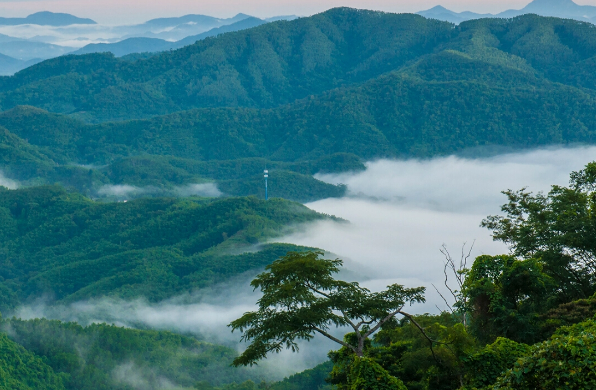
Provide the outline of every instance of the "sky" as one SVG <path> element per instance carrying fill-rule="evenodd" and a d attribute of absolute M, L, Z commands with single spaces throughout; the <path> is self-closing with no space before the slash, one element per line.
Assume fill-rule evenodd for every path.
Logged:
<path fill-rule="evenodd" d="M 529 0 L 421 0 L 415 2 L 408 0 L 248 0 L 170 0 L 166 1 L 148 0 L 0 0 L 0 15 L 6 17 L 22 17 L 38 11 L 64 12 L 93 19 L 100 23 L 110 25 L 139 23 L 153 18 L 184 15 L 192 13 L 223 17 L 229 17 L 239 13 L 244 13 L 259 17 L 268 17 L 280 15 L 289 15 L 308 16 L 334 7 L 343 6 L 380 10 L 390 12 L 415 12 L 427 9 L 439 4 L 455 11 L 467 10 L 482 13 L 495 13 L 510 9 L 522 9 Z M 596 0 L 576 0 L 576 3 L 584 5 L 596 5 Z"/>

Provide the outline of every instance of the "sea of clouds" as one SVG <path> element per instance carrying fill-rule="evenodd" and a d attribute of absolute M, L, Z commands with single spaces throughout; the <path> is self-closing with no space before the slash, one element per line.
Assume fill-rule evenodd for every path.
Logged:
<path fill-rule="evenodd" d="M 427 302 L 408 309 L 415 313 L 436 312 L 447 309 L 439 294 L 434 291 L 432 284 L 442 289 L 444 258 L 440 251 L 444 244 L 457 260 L 465 242 L 467 251 L 473 243 L 472 255 L 508 253 L 508 248 L 504 244 L 493 241 L 489 231 L 478 226 L 487 215 L 498 214 L 506 198 L 500 191 L 526 187 L 533 192 L 548 191 L 553 184 L 567 185 L 570 172 L 581 169 L 589 162 L 596 159 L 596 146 L 538 150 L 480 159 L 449 157 L 425 160 L 381 160 L 367 163 L 367 169 L 363 172 L 334 175 L 317 175 L 318 179 L 334 184 L 345 183 L 349 191 L 345 198 L 320 200 L 306 205 L 315 210 L 343 218 L 350 223 L 326 221 L 307 224 L 287 236 L 274 240 L 325 249 L 328 256 L 344 258 L 347 271 L 340 276 L 347 280 L 356 280 L 372 290 L 379 290 L 390 284 L 399 283 L 410 287 L 427 286 Z M 20 309 L 16 316 L 23 318 L 46 317 L 83 323 L 105 322 L 134 327 L 149 327 L 199 335 L 206 340 L 231 346 L 243 350 L 239 333 L 232 334 L 226 325 L 247 311 L 254 310 L 259 294 L 250 288 L 249 283 L 257 271 L 239 276 L 228 282 L 206 290 L 156 303 L 141 300 L 127 301 L 108 299 L 80 302 L 62 306 L 48 306 L 42 302 Z M 300 354 L 284 353 L 272 356 L 263 366 L 269 367 L 271 378 L 278 378 L 304 369 L 326 360 L 326 353 L 337 346 L 318 336 L 314 342 L 302 343 Z M 216 193 L 217 187 L 189 188 L 192 193 Z M 109 187 L 114 194 L 127 194 L 131 188 Z M 339 336 L 345 330 L 339 329 L 334 331 Z"/>

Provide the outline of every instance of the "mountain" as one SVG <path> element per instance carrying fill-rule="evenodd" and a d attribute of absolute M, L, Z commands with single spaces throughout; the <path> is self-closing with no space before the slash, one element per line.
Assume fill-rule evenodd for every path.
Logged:
<path fill-rule="evenodd" d="M 266 22 L 259 19 L 251 17 L 245 19 L 225 26 L 215 28 L 201 34 L 188 37 L 176 42 L 171 42 L 155 38 L 129 38 L 119 42 L 113 43 L 91 44 L 71 53 L 77 55 L 95 53 L 100 53 L 111 52 L 117 57 L 122 57 L 134 53 L 147 53 L 158 52 L 180 48 L 192 44 L 200 40 L 228 32 L 238 31 L 258 26 Z"/>
<path fill-rule="evenodd" d="M 173 46 L 173 43 L 157 38 L 144 38 L 130 38 L 114 43 L 107 43 L 91 44 L 87 45 L 82 48 L 71 53 L 77 55 L 95 53 L 105 53 L 110 52 L 117 57 L 121 57 L 133 53 L 143 53 L 158 52 L 168 50 Z"/>
<path fill-rule="evenodd" d="M 584 5 L 579 5 L 571 0 L 535 0 L 520 10 L 509 10 L 498 14 L 497 16 L 507 18 L 521 15 L 531 13 L 543 16 L 552 16 L 562 18 L 577 19 L 575 20 L 587 21 L 596 16 L 596 6 Z"/>
<path fill-rule="evenodd" d="M 40 42 L 24 40 L 15 40 L 11 41 L 0 42 L 0 53 L 23 61 L 47 59 L 57 57 L 72 52 L 74 48 L 56 45 Z"/>
<path fill-rule="evenodd" d="M 209 16 L 192 14 L 186 15 L 179 17 L 164 18 L 152 19 L 138 26 L 142 26 L 164 28 L 186 24 L 207 25 L 211 25 L 213 26 L 224 23 L 231 24 L 240 21 L 249 17 L 248 15 L 242 14 L 240 13 L 234 17 L 226 19 L 222 19 Z"/>
<path fill-rule="evenodd" d="M 66 390 L 63 383 L 64 377 L 56 374 L 50 366 L 39 357 L 32 353 L 13 341 L 4 333 L 0 333 L 0 366 L 0 387 L 4 389 L 33 389 Z"/>
<path fill-rule="evenodd" d="M 338 9 L 308 18 L 270 23 L 251 29 L 225 34 L 215 39 L 206 39 L 184 48 L 132 63 L 104 55 L 74 56 L 59 57 L 34 66 L 11 78 L 0 79 L 0 108 L 5 110 L 18 105 L 32 105 L 51 111 L 74 114 L 91 121 L 98 121 L 140 118 L 200 107 L 242 106 L 260 108 L 271 108 L 348 84 L 362 82 L 398 68 L 422 55 L 430 53 L 440 44 L 449 40 L 453 29 L 451 24 L 430 20 L 414 15 L 381 14 L 345 9 Z M 108 78 L 90 76 L 101 70 L 110 74 Z M 55 92 L 64 89 L 65 81 L 70 91 L 64 94 Z M 370 39 L 376 33 L 379 39 Z"/>
<path fill-rule="evenodd" d="M 18 69 L 11 72 L 6 71 L 2 71 L 2 75 L 12 75 L 17 71 L 25 68 L 43 60 L 63 55 L 74 50 L 73 48 L 45 43 L 40 41 L 18 38 L 2 34 L 0 34 L 0 54 L 7 56 L 20 61 L 20 65 L 11 67 L 7 67 L 4 69 Z"/>
<path fill-rule="evenodd" d="M 510 19 L 488 18 L 464 22 L 457 26 L 415 15 L 397 15 L 340 8 L 308 18 L 266 24 L 252 29 L 225 34 L 146 59 L 123 61 L 106 54 L 66 56 L 44 62 L 0 80 L 0 103 L 6 111 L 0 115 L 7 150 L 2 167 L 7 176 L 27 183 L 61 183 L 93 196 L 107 196 L 101 189 L 104 185 L 134 186 L 126 195 L 175 195 L 180 187 L 209 182 L 227 195 L 264 195 L 261 173 L 268 166 L 277 185 L 275 195 L 303 202 L 340 195 L 346 190 L 317 181 L 312 175 L 320 171 L 362 170 L 362 161 L 377 158 L 429 157 L 464 152 L 484 153 L 492 148 L 520 148 L 577 143 L 596 144 L 596 76 L 592 70 L 596 61 L 596 32 L 591 24 L 576 21 L 527 15 Z"/>
<path fill-rule="evenodd" d="M 0 369 L 14 370 L 25 386 L 20 387 L 15 383 L 3 383 L 0 370 L 0 383 L 3 389 L 94 390 L 100 389 L 119 390 L 142 389 L 192 389 L 198 381 L 207 381 L 216 386 L 250 379 L 257 380 L 263 371 L 234 368 L 229 366 L 238 353 L 233 349 L 201 341 L 195 338 L 162 331 L 130 329 L 103 324 L 93 324 L 83 326 L 70 322 L 63 322 L 40 319 L 26 321 L 12 319 L 1 322 L 2 329 L 10 336 L 0 333 L 0 347 L 3 352 L 0 358 Z M 6 344 L 10 345 L 9 349 L 5 349 Z"/>
<path fill-rule="evenodd" d="M 171 49 L 176 49 L 181 48 L 185 46 L 193 44 L 200 40 L 210 37 L 215 37 L 221 34 L 243 30 L 252 28 L 257 27 L 266 23 L 266 22 L 260 19 L 252 17 L 248 17 L 237 22 L 224 26 L 213 29 L 201 34 L 187 37 L 181 40 L 176 42 L 172 45 Z M 278 19 L 281 20 L 286 20 L 284 19 Z"/>
<path fill-rule="evenodd" d="M 19 71 L 42 61 L 42 59 L 33 59 L 26 61 L 16 59 L 5 55 L 0 53 L 0 76 L 7 76 L 12 75 Z M 0 48 L 2 47 L 2 43 L 0 43 Z"/>
<path fill-rule="evenodd" d="M 417 12 L 417 14 L 425 17 L 426 18 L 440 20 L 450 22 L 456 24 L 469 20 L 474 19 L 485 18 L 494 16 L 490 14 L 479 14 L 467 11 L 459 13 L 449 10 L 444 7 L 439 5 L 432 8 L 428 10 L 424 11 Z"/>
<path fill-rule="evenodd" d="M 84 25 L 95 24 L 97 23 L 91 19 L 79 18 L 70 14 L 49 12 L 40 12 L 32 14 L 24 18 L 8 18 L 0 17 L 0 25 L 19 25 L 28 24 L 48 26 L 66 26 L 80 24 Z"/>
<path fill-rule="evenodd" d="M 583 5 L 579 5 L 570 0 L 534 0 L 521 10 L 508 10 L 495 15 L 491 14 L 480 14 L 468 11 L 459 13 L 449 10 L 441 6 L 437 6 L 425 11 L 421 11 L 416 14 L 429 18 L 446 21 L 457 24 L 468 20 L 493 17 L 502 18 L 511 18 L 527 14 L 534 14 L 542 16 L 548 16 L 572 19 L 596 23 L 596 6 Z"/>
<path fill-rule="evenodd" d="M 153 38 L 157 38 L 169 41 L 177 41 L 193 35 L 197 35 L 213 29 L 227 25 L 236 23 L 250 17 L 247 15 L 239 14 L 232 18 L 223 19 L 202 15 L 187 15 L 179 17 L 154 19 L 138 25 L 130 26 L 121 26 L 114 29 L 115 32 L 119 33 L 125 38 L 135 38 L 140 37 Z"/>
<path fill-rule="evenodd" d="M 532 72 L 541 72 L 549 80 L 593 89 L 594 78 L 588 71 L 595 32 L 590 26 L 560 19 L 547 19 L 529 16 L 508 21 L 504 19 L 484 19 L 484 24 L 471 21 L 454 29 L 452 24 L 424 18 L 416 15 L 376 14 L 371 12 L 337 9 L 325 13 L 288 22 L 274 22 L 251 29 L 225 34 L 216 39 L 202 40 L 193 45 L 136 62 L 122 61 L 107 55 L 71 56 L 60 57 L 33 66 L 13 77 L 0 79 L 0 107 L 5 110 L 18 105 L 31 105 L 51 111 L 73 115 L 92 122 L 141 118 L 201 107 L 232 107 L 271 108 L 344 86 L 367 81 L 388 72 L 397 71 L 410 62 L 460 43 L 479 50 L 485 62 L 497 61 L 501 57 L 526 66 Z M 482 33 L 496 42 L 497 48 L 490 41 L 477 43 L 471 38 Z M 548 32 L 548 39 L 538 40 L 541 28 Z M 523 45 L 526 40 L 536 41 L 534 46 Z M 566 57 L 561 53 L 572 49 L 573 55 Z M 586 36 L 583 40 L 573 39 L 578 33 Z M 540 49 L 553 54 L 542 57 Z M 576 72 L 586 73 L 583 81 Z M 100 72 L 111 77 L 96 77 Z M 502 30 L 509 31 L 510 35 L 503 35 Z M 481 28 L 489 28 L 485 34 Z"/>

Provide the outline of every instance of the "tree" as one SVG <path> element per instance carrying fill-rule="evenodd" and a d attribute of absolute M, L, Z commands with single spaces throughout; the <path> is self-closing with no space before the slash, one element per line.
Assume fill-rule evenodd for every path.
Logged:
<path fill-rule="evenodd" d="M 503 192 L 508 198 L 508 203 L 501 207 L 506 216 L 490 216 L 483 221 L 482 225 L 492 230 L 494 239 L 508 243 L 516 256 L 527 259 L 538 259 L 543 266 L 544 272 L 556 281 L 558 289 L 556 303 L 563 303 L 578 299 L 585 299 L 596 292 L 596 213 L 596 161 L 587 165 L 582 171 L 570 173 L 570 187 L 554 186 L 548 194 L 533 194 L 525 190 Z"/>
<path fill-rule="evenodd" d="M 363 357 L 365 342 L 386 323 L 398 315 L 405 316 L 415 323 L 411 315 L 403 311 L 405 305 L 424 301 L 424 287 L 408 288 L 395 284 L 388 286 L 387 290 L 379 292 L 372 292 L 355 282 L 347 282 L 335 279 L 332 275 L 338 272 L 343 263 L 340 259 L 330 260 L 320 258 L 322 252 L 290 252 L 266 267 L 266 271 L 255 278 L 251 284 L 255 289 L 260 289 L 264 294 L 258 302 L 259 310 L 246 313 L 229 325 L 233 331 L 238 330 L 243 331 L 242 341 L 250 342 L 248 348 L 232 363 L 237 366 L 255 364 L 272 352 L 280 352 L 284 347 L 293 351 L 298 351 L 297 340 L 311 340 L 318 333 L 349 349 L 358 357 Z M 329 332 L 331 326 L 351 328 L 354 334 L 354 342 L 338 339 Z"/>
<path fill-rule="evenodd" d="M 463 286 L 463 293 L 467 298 L 472 320 L 471 325 L 471 331 L 481 342 L 491 343 L 498 337 L 506 337 L 519 342 L 535 342 L 538 335 L 537 325 L 538 315 L 544 312 L 547 306 L 549 297 L 555 289 L 554 281 L 543 272 L 543 268 L 540 262 L 534 259 L 519 260 L 512 256 L 505 255 L 495 256 L 482 255 L 476 258 Z"/>

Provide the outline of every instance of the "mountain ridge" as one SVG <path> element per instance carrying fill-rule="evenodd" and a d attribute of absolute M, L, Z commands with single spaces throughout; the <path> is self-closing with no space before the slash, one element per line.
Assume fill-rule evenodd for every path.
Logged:
<path fill-rule="evenodd" d="M 596 22 L 596 6 L 584 5 L 579 5 L 571 0 L 534 0 L 519 10 L 511 9 L 495 14 L 481 14 L 469 11 L 459 12 L 455 12 L 439 5 L 427 10 L 417 12 L 417 14 L 427 17 L 450 22 L 458 24 L 462 22 L 474 19 L 487 18 L 511 18 L 527 14 L 535 14 L 541 16 L 550 16 L 573 19 L 592 23 Z"/>
<path fill-rule="evenodd" d="M 0 25 L 17 25 L 26 24 L 43 25 L 60 27 L 78 24 L 98 24 L 91 19 L 85 18 L 80 18 L 70 14 L 62 13 L 55 13 L 47 11 L 42 11 L 30 15 L 24 18 L 10 18 L 0 17 Z"/>

